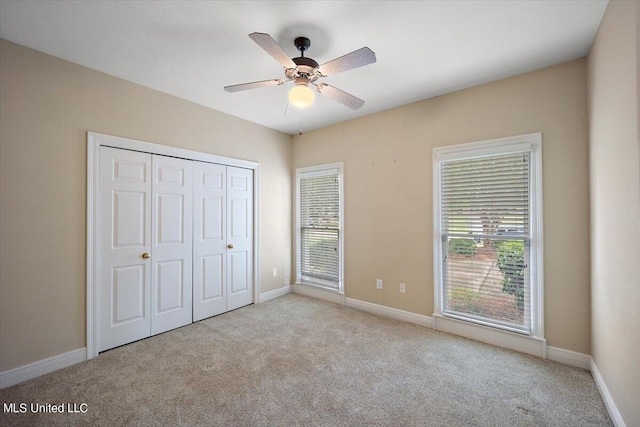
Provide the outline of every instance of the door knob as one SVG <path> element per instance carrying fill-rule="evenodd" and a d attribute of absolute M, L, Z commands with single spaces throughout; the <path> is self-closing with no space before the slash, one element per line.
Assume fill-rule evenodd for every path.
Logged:
<path fill-rule="evenodd" d="M 148 259 L 150 258 L 150 254 L 148 253 L 143 253 L 142 256 L 143 259 Z"/>
<path fill-rule="evenodd" d="M 233 244 L 229 244 L 226 246 L 230 249 L 233 249 L 234 248 Z"/>

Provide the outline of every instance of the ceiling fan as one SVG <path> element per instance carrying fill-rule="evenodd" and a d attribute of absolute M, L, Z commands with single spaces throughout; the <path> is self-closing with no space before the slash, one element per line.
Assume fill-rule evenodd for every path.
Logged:
<path fill-rule="evenodd" d="M 315 86 L 317 92 L 334 100 L 354 110 L 363 106 L 364 101 L 352 95 L 325 83 L 316 84 L 317 79 L 377 62 L 375 54 L 367 46 L 320 65 L 314 59 L 304 56 L 305 51 L 309 49 L 311 42 L 307 37 L 297 37 L 294 41 L 295 46 L 300 52 L 300 57 L 290 58 L 269 34 L 255 32 L 248 35 L 251 39 L 266 51 L 284 67 L 286 79 L 272 79 L 228 86 L 223 89 L 228 92 L 234 92 L 263 87 L 281 85 L 290 82 L 295 82 L 295 87 L 289 91 L 289 101 L 294 105 L 300 108 L 308 107 L 313 103 L 315 96 L 309 85 Z"/>

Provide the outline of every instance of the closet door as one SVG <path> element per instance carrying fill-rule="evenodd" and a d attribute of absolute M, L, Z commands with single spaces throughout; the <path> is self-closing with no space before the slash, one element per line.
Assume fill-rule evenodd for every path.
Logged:
<path fill-rule="evenodd" d="M 106 147 L 101 147 L 99 152 L 100 158 L 100 204 L 98 208 L 99 228 L 99 249 L 100 253 L 98 293 L 99 297 L 99 336 L 98 349 L 102 351 L 149 336 L 150 332 L 150 296 L 151 262 L 150 258 L 151 247 L 151 155 Z"/>
<path fill-rule="evenodd" d="M 231 310 L 253 303 L 253 171 L 234 167 L 227 167 L 227 260 L 227 286 L 228 290 L 227 305 L 227 310 Z"/>
<path fill-rule="evenodd" d="M 227 251 L 226 244 L 226 167 L 222 165 L 200 162 L 194 162 L 194 219 L 193 266 L 193 320 L 198 321 L 227 311 L 226 268 Z"/>
<path fill-rule="evenodd" d="M 245 169 L 106 147 L 100 147 L 100 204 L 98 208 L 99 240 L 99 333 L 98 352 L 157 334 L 209 317 L 253 303 L 253 171 Z"/>
<path fill-rule="evenodd" d="M 152 225 L 152 237 L 151 306 L 151 336 L 192 322 L 192 272 L 193 196 L 192 161 L 157 155 L 153 155 L 153 175 L 152 198 L 153 202 Z"/>

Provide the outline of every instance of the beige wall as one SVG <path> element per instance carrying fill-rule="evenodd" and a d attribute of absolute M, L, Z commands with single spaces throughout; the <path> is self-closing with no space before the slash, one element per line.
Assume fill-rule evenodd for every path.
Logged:
<path fill-rule="evenodd" d="M 258 161 L 261 165 L 260 207 L 261 277 L 262 292 L 282 287 L 284 275 L 289 275 L 291 258 L 290 197 L 291 137 L 201 106 L 49 56 L 0 39 L 0 372 L 85 346 L 86 148 L 86 132 L 93 131 L 226 156 Z M 279 277 L 272 279 L 271 270 L 278 267 Z"/>
<path fill-rule="evenodd" d="M 640 5 L 636 2 L 610 1 L 588 58 L 588 70 L 590 133 L 591 231 L 592 319 L 592 356 L 627 426 L 640 426 L 640 268 L 640 164 L 638 72 L 638 40 Z"/>
<path fill-rule="evenodd" d="M 545 310 L 546 336 L 550 345 L 585 353 L 590 351 L 588 148 L 587 133 L 586 60 L 582 59 L 361 118 L 294 137 L 293 168 L 332 162 L 344 162 L 345 192 L 345 290 L 348 297 L 429 316 L 433 313 L 432 210 L 432 148 L 442 146 L 536 132 L 543 132 Z M 375 289 L 375 278 L 383 278 L 385 285 L 383 290 Z M 399 283 L 407 283 L 407 294 L 399 294 Z"/>

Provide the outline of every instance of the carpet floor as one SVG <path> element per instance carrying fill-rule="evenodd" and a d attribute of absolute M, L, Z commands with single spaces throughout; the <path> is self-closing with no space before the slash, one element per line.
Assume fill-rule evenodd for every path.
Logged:
<path fill-rule="evenodd" d="M 0 425 L 55 425 L 288 426 L 292 425 L 479 426 L 612 426 L 594 382 L 588 371 L 480 343 L 415 325 L 375 316 L 352 309 L 301 296 L 291 294 L 262 304 L 249 306 L 147 339 L 108 351 L 93 359 L 0 391 L 1 402 L 52 404 L 87 404 L 84 413 L 13 413 L 0 412 Z"/>

